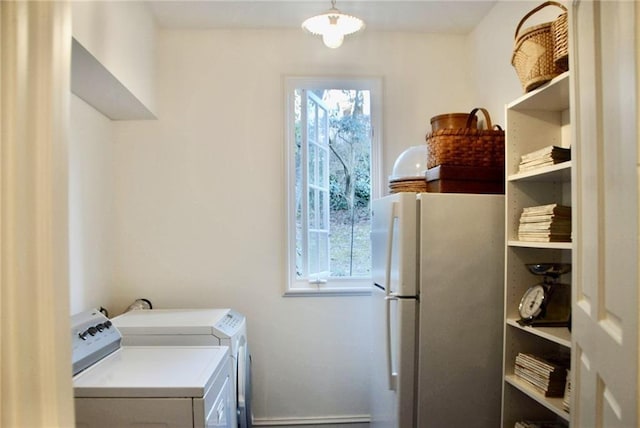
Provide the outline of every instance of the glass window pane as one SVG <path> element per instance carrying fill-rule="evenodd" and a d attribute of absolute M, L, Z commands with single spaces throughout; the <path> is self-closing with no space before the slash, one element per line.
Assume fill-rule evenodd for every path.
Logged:
<path fill-rule="evenodd" d="M 317 220 L 316 212 L 317 208 L 316 197 L 316 192 L 318 191 L 311 187 L 308 192 L 309 197 L 308 204 L 308 227 L 311 229 L 317 229 L 317 223 L 316 218 Z"/>
<path fill-rule="evenodd" d="M 308 185 L 312 186 L 316 185 L 317 180 L 316 179 L 316 154 L 317 152 L 315 144 L 309 144 L 307 156 L 308 156 L 307 161 L 307 180 L 309 180 Z"/>
<path fill-rule="evenodd" d="M 302 90 L 300 89 L 295 89 L 294 92 L 294 107 L 293 105 L 294 113 L 294 120 L 298 123 L 301 119 L 301 115 L 302 109 L 301 110 Z"/>
<path fill-rule="evenodd" d="M 329 243 L 328 234 L 323 232 L 311 231 L 309 234 L 309 257 L 308 261 L 309 265 L 309 276 L 312 277 L 322 272 L 329 272 L 329 261 L 328 252 Z"/>
<path fill-rule="evenodd" d="M 300 278 L 303 274 L 303 261 L 302 257 L 303 253 L 303 244 L 302 225 L 297 223 L 296 228 L 296 245 L 295 258 L 296 274 L 296 278 Z"/>
<path fill-rule="evenodd" d="M 328 167 L 327 159 L 328 155 L 327 151 L 322 149 L 318 148 L 318 180 L 316 184 L 319 186 L 326 187 L 328 184 L 328 175 L 327 177 L 328 170 L 327 165 Z"/>
<path fill-rule="evenodd" d="M 317 228 L 325 230 L 328 229 L 328 225 L 327 212 L 328 214 L 327 205 L 327 199 L 328 192 L 322 191 L 318 191 L 319 200 L 318 201 L 318 210 L 317 214 L 318 220 Z"/>
<path fill-rule="evenodd" d="M 308 256 L 309 270 L 309 274 L 311 274 L 319 272 L 319 243 L 319 237 L 317 232 L 309 232 L 309 240 Z"/>
<path fill-rule="evenodd" d="M 318 235 L 318 258 L 319 256 L 318 264 L 319 264 L 317 272 L 329 272 L 329 238 L 328 233 L 324 232 Z"/>
<path fill-rule="evenodd" d="M 328 144 L 328 141 L 325 142 L 327 135 L 327 119 L 325 110 L 319 107 L 317 116 L 318 122 L 318 142 L 321 144 Z"/>
<path fill-rule="evenodd" d="M 308 116 L 307 121 L 308 125 L 307 129 L 309 141 L 316 141 L 317 136 L 316 129 L 317 124 L 316 117 L 316 105 L 312 100 L 308 100 L 308 109 L 307 114 Z"/>

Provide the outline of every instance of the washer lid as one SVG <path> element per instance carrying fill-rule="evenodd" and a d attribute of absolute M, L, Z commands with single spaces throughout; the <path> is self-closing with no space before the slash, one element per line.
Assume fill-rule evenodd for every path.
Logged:
<path fill-rule="evenodd" d="M 229 347 L 223 346 L 202 347 L 198 346 L 131 346 L 123 347 L 77 375 L 73 379 L 75 397 L 118 397 L 129 398 L 152 397 L 202 397 L 215 379 L 218 373 L 228 368 Z"/>
<path fill-rule="evenodd" d="M 123 335 L 195 335 L 202 334 L 213 335 L 219 338 L 230 338 L 237 332 L 244 320 L 244 316 L 230 309 L 153 309 L 151 310 L 136 310 L 124 313 L 112 319 L 113 323 Z"/>

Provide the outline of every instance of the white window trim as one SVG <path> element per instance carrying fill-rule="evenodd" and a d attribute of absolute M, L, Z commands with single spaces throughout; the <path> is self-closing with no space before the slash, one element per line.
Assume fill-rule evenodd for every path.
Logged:
<path fill-rule="evenodd" d="M 295 223 L 295 130 L 290 119 L 294 113 L 291 109 L 294 105 L 294 91 L 298 88 L 315 89 L 338 88 L 369 90 L 371 94 L 371 122 L 372 130 L 371 153 L 371 166 L 372 200 L 381 197 L 384 181 L 382 175 L 382 106 L 383 84 L 382 78 L 376 77 L 342 77 L 284 76 L 283 85 L 284 89 L 285 115 L 284 121 L 285 139 L 285 188 L 286 210 L 285 240 L 286 252 L 286 276 L 284 296 L 338 296 L 369 295 L 371 291 L 371 278 L 356 278 L 332 279 L 329 285 L 313 284 L 306 281 L 297 280 L 295 276 L 295 254 L 296 246 Z"/>

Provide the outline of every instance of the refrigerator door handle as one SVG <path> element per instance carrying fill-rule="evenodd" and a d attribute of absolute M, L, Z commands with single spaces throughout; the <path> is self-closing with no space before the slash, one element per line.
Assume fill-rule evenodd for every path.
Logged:
<path fill-rule="evenodd" d="M 394 236 L 394 223 L 397 216 L 397 209 L 398 203 L 394 201 L 391 205 L 390 215 L 389 216 L 388 233 L 386 249 L 385 277 L 385 291 L 386 297 L 391 296 L 391 272 L 392 256 Z"/>
<path fill-rule="evenodd" d="M 397 374 L 393 370 L 393 362 L 391 322 L 391 300 L 398 300 L 391 291 L 391 271 L 394 236 L 394 224 L 397 217 L 397 202 L 392 202 L 389 218 L 387 243 L 386 248 L 385 283 L 385 326 L 387 371 L 388 383 L 388 389 L 392 391 L 396 391 L 397 383 Z"/>
<path fill-rule="evenodd" d="M 398 373 L 393 371 L 392 350 L 391 314 L 391 302 L 399 299 L 395 295 L 389 295 L 385 296 L 385 315 L 386 343 L 387 377 L 388 375 L 388 389 L 395 392 L 397 389 L 397 383 Z"/>

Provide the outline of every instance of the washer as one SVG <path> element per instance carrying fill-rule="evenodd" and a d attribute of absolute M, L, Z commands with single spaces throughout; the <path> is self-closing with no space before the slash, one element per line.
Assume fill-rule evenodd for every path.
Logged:
<path fill-rule="evenodd" d="M 232 367 L 228 346 L 121 346 L 121 334 L 104 315 L 97 310 L 90 310 L 73 316 L 71 322 L 73 379 L 75 402 L 76 426 L 98 428 L 154 426 L 182 428 L 187 427 L 201 428 L 218 427 L 232 428 L 234 420 L 234 404 L 232 390 Z"/>
<path fill-rule="evenodd" d="M 171 345 L 224 345 L 230 348 L 233 367 L 233 385 L 235 393 L 237 428 L 252 428 L 251 401 L 251 358 L 248 346 L 246 322 L 245 316 L 234 310 L 226 308 L 224 309 L 142 309 L 129 311 L 112 319 L 113 324 L 121 331 L 124 345 L 166 346 Z"/>

